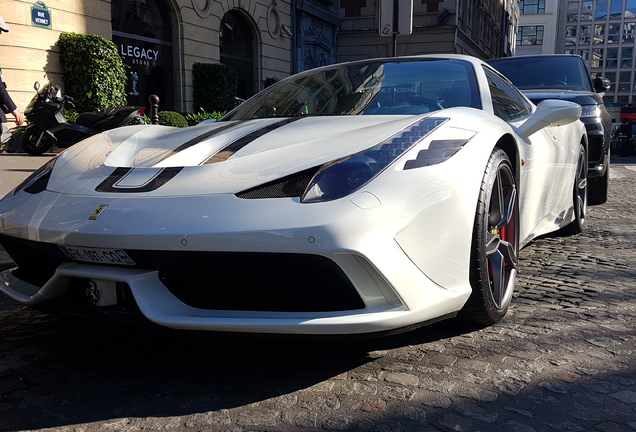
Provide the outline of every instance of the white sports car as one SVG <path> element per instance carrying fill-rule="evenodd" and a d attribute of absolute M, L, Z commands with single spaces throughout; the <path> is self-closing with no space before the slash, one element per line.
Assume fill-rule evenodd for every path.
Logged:
<path fill-rule="evenodd" d="M 302 334 L 354 334 L 393 331 L 457 315 L 479 324 L 494 324 L 506 314 L 513 293 L 519 249 L 536 236 L 563 229 L 576 233 L 585 228 L 587 201 L 587 139 L 579 105 L 554 99 L 535 106 L 503 76 L 478 59 L 455 54 L 366 60 L 323 67 L 288 77 L 249 99 L 219 121 L 181 129 L 155 125 L 127 126 L 94 136 L 58 155 L 0 201 L 0 242 L 18 266 L 0 274 L 0 290 L 18 302 L 44 310 L 111 318 L 142 317 L 165 327 L 215 331 Z"/>

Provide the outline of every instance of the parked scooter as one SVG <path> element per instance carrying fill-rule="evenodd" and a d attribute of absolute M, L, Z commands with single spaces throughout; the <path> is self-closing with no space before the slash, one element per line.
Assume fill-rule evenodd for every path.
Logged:
<path fill-rule="evenodd" d="M 86 138 L 101 132 L 134 122 L 143 123 L 144 107 L 128 106 L 107 109 L 103 112 L 90 112 L 79 115 L 75 122 L 69 122 L 62 112 L 65 103 L 75 106 L 75 101 L 71 96 L 62 95 L 60 87 L 49 83 L 40 89 L 40 83 L 35 81 L 34 88 L 37 93 L 23 112 L 30 123 L 22 136 L 21 143 L 23 150 L 30 155 L 41 155 L 52 147 L 66 148 Z"/>

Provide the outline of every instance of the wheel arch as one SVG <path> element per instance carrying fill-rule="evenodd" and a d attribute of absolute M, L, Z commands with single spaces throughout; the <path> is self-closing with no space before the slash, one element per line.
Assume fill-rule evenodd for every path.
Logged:
<path fill-rule="evenodd" d="M 513 171 L 517 185 L 521 184 L 519 176 L 521 165 L 521 159 L 520 161 L 518 146 L 515 140 L 511 134 L 506 134 L 501 137 L 498 141 L 495 147 L 502 149 L 506 153 L 512 164 Z"/>

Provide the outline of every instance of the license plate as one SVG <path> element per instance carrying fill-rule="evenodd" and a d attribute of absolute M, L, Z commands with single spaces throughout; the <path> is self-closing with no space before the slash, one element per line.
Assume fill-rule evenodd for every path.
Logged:
<path fill-rule="evenodd" d="M 87 248 L 66 246 L 59 245 L 60 250 L 68 257 L 75 260 L 94 263 L 118 265 L 135 265 L 135 262 L 128 256 L 124 250 L 118 249 Z"/>

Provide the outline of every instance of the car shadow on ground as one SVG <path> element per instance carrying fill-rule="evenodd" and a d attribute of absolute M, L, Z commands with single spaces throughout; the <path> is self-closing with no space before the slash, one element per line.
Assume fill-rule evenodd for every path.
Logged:
<path fill-rule="evenodd" d="M 101 421 L 120 417 L 177 416 L 239 407 L 281 396 L 314 386 L 374 360 L 373 351 L 411 344 L 418 344 L 451 337 L 472 329 L 454 320 L 449 320 L 409 332 L 381 338 L 332 340 L 328 338 L 274 337 L 177 331 L 148 326 L 116 324 L 56 317 L 12 304 L 3 298 L 0 302 L 0 387 L 5 401 L 0 400 L 0 411 L 4 408 L 0 430 L 35 429 Z"/>

